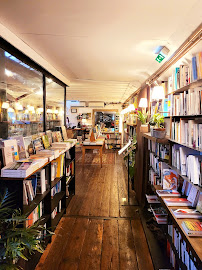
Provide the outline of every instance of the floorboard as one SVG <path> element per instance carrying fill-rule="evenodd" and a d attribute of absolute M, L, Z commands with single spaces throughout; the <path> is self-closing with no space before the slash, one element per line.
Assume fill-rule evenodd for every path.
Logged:
<path fill-rule="evenodd" d="M 139 208 L 137 205 L 133 206 L 123 205 L 124 201 L 127 202 L 127 171 L 121 157 L 115 153 L 114 164 L 104 164 L 101 169 L 100 165 L 86 165 L 76 164 L 76 194 L 72 199 L 68 206 L 66 213 L 60 222 L 52 242 L 42 256 L 36 270 L 108 270 L 154 270 L 149 250 L 139 214 Z M 76 161 L 78 156 L 77 152 Z"/>

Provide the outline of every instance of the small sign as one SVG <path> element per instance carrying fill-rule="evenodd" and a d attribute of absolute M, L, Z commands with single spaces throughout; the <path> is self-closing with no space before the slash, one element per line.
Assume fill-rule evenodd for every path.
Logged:
<path fill-rule="evenodd" d="M 162 62 L 165 57 L 163 54 L 159 53 L 155 60 L 160 63 Z"/>

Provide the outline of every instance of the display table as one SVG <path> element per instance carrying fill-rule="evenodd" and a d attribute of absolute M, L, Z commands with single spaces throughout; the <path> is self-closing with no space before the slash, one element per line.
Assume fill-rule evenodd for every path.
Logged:
<path fill-rule="evenodd" d="M 99 150 L 100 158 L 100 163 L 102 168 L 102 152 L 104 148 L 105 142 L 105 138 L 98 138 L 95 142 L 85 141 L 83 142 L 82 151 L 82 163 L 84 166 L 85 158 L 85 150 L 88 149 L 97 149 Z"/>

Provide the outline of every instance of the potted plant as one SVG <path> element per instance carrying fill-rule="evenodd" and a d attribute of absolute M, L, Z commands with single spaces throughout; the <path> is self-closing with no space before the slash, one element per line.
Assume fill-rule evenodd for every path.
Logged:
<path fill-rule="evenodd" d="M 148 113 L 143 113 L 140 111 L 138 111 L 138 120 L 140 120 L 141 124 L 140 128 L 140 132 L 148 132 L 148 126 L 147 121 Z"/>
<path fill-rule="evenodd" d="M 164 116 L 161 114 L 159 113 L 154 114 L 152 117 L 151 117 L 149 122 L 150 126 L 153 126 L 153 130 L 151 127 L 150 131 L 151 129 L 151 135 L 157 138 L 164 138 L 166 134 L 166 132 L 164 126 L 163 127 L 164 121 Z"/>
<path fill-rule="evenodd" d="M 9 194 L 7 190 L 6 190 L 3 195 L 0 195 L 0 256 L 0 261 L 1 269 L 9 270 L 10 269 L 23 269 L 16 264 L 21 257 L 24 260 L 28 260 L 28 258 L 25 254 L 25 249 L 31 254 L 37 251 L 43 254 L 43 250 L 42 243 L 40 237 L 40 233 L 44 228 L 37 223 L 37 222 L 33 225 L 28 228 L 23 227 L 23 223 L 27 220 L 22 214 L 21 216 L 20 210 L 14 210 L 12 206 L 12 195 Z"/>

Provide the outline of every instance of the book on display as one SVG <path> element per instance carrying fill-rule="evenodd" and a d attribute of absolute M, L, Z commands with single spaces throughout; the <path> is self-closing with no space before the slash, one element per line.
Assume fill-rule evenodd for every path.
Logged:
<path fill-rule="evenodd" d="M 168 197 L 179 197 L 182 195 L 176 190 L 156 190 L 157 195 L 161 197 L 161 196 Z"/>
<path fill-rule="evenodd" d="M 202 214 L 198 211 L 196 209 L 186 208 L 180 208 L 178 209 L 171 209 L 173 213 L 176 218 L 189 218 L 198 219 L 202 219 Z"/>
<path fill-rule="evenodd" d="M 166 206 L 192 206 L 192 203 L 185 198 L 163 198 L 164 202 L 168 205 Z"/>
<path fill-rule="evenodd" d="M 202 236 L 202 222 L 198 221 L 189 221 L 187 220 L 182 222 L 182 226 L 185 232 L 188 236 Z"/>

